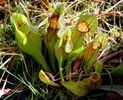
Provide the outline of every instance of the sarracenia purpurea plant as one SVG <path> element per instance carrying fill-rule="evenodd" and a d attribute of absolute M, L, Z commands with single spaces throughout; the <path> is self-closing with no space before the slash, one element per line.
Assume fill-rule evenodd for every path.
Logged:
<path fill-rule="evenodd" d="M 70 25 L 69 23 L 65 22 L 65 15 L 64 4 L 59 2 L 55 4 L 54 3 L 54 8 L 51 15 L 46 19 L 45 20 L 45 24 L 38 29 L 32 25 L 28 18 L 23 14 L 21 13 L 16 13 L 16 12 L 11 15 L 11 22 L 12 22 L 15 29 L 15 35 L 18 47 L 24 52 L 32 56 L 42 67 L 39 73 L 39 77 L 41 81 L 49 85 L 57 87 L 63 86 L 74 94 L 78 96 L 83 96 L 87 94 L 89 90 L 95 89 L 100 86 L 101 82 L 101 77 L 100 75 L 102 71 L 103 67 L 103 62 L 98 59 L 98 57 L 100 53 L 107 45 L 107 36 L 104 34 L 95 34 L 93 33 L 97 30 L 98 22 L 98 21 L 95 15 L 93 14 L 84 13 L 80 13 L 76 16 L 77 20 L 73 22 L 74 23 Z M 58 74 L 57 77 L 60 80 L 56 80 L 56 78 L 51 74 Z M 44 53 L 43 49 L 44 50 L 48 51 Z"/>

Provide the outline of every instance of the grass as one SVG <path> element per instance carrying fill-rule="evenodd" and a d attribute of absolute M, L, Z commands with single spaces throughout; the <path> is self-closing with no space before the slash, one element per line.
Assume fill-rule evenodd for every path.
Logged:
<path fill-rule="evenodd" d="M 75 100 L 81 100 L 79 99 L 88 100 L 97 100 L 101 98 L 105 98 L 109 96 L 105 94 L 111 92 L 107 92 L 107 88 L 103 90 L 98 89 L 90 92 L 85 96 L 83 97 L 78 97 L 74 95 L 73 94 L 62 87 L 57 88 L 55 87 L 49 86 L 45 84 L 40 81 L 38 76 L 41 66 L 30 56 L 22 52 L 17 46 L 13 32 L 14 32 L 11 24 L 10 23 L 10 19 L 9 19 L 12 13 L 17 10 L 27 14 L 28 15 L 27 11 L 30 11 L 30 19 L 34 25 L 38 26 L 39 24 L 43 24 L 44 19 L 50 15 L 48 12 L 52 11 L 52 9 L 47 9 L 49 5 L 44 4 L 43 8 L 42 6 L 41 6 L 44 0 L 41 0 L 41 2 L 35 1 L 37 2 L 30 2 L 34 5 L 29 4 L 24 0 L 22 0 L 16 4 L 16 1 L 9 2 L 2 6 L 0 3 L 0 7 L 0 41 L 0 92 L 1 99 L 8 100 L 12 100 L 16 98 L 19 100 L 27 99 L 32 100 L 36 100 L 40 99 L 45 100 L 51 100 L 49 99 L 56 100 L 70 100 L 68 99 Z M 66 6 L 65 11 L 65 17 L 67 21 L 69 21 L 74 20 L 76 15 L 78 11 L 86 12 L 90 12 L 94 13 L 97 17 L 99 23 L 98 28 L 95 34 L 101 34 L 99 33 L 107 34 L 108 36 L 108 45 L 100 55 L 100 59 L 104 59 L 105 58 L 104 68 L 104 72 L 102 74 L 102 86 L 109 85 L 113 87 L 113 85 L 123 85 L 123 81 L 120 76 L 116 75 L 115 77 L 110 74 L 110 69 L 111 69 L 118 66 L 118 65 L 123 63 L 123 57 L 121 54 L 121 52 L 114 55 L 113 54 L 123 49 L 123 31 L 122 33 L 123 19 L 123 0 L 117 1 L 119 0 L 104 0 L 106 1 L 100 0 L 94 0 L 96 1 L 88 0 L 80 0 L 82 1 L 76 0 L 72 2 L 69 2 L 66 0 L 65 5 Z M 2 91 L 6 91 L 6 89 L 11 89 L 3 95 L 1 95 Z M 117 97 L 121 99 L 123 95 L 121 95 L 123 91 L 117 90 L 118 91 L 121 96 Z M 52 4 L 53 3 L 57 1 L 51 0 Z M 108 80 L 110 81 L 108 82 L 104 82 Z M 24 7 L 28 6 L 28 8 Z M 109 91 L 111 91 L 110 89 L 109 87 Z M 60 79 L 55 79 L 58 80 Z"/>

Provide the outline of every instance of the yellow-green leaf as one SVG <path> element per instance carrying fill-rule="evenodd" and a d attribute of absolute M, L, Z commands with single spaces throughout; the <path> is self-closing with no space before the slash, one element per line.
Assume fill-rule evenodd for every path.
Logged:
<path fill-rule="evenodd" d="M 107 35 L 105 34 L 100 34 L 96 36 L 94 40 L 93 47 L 94 49 L 99 48 L 100 49 L 104 49 L 107 45 Z"/>
<path fill-rule="evenodd" d="M 81 32 L 85 32 L 89 34 L 90 35 L 92 35 L 96 30 L 98 25 L 98 21 L 95 15 L 91 14 L 81 14 L 79 17 L 77 25 L 77 30 Z"/>
<path fill-rule="evenodd" d="M 72 81 L 68 82 L 61 82 L 61 83 L 63 86 L 74 94 L 78 96 L 83 96 L 87 94 L 88 90 L 87 86 L 85 82 L 81 81 L 73 82 L 75 81 Z"/>
<path fill-rule="evenodd" d="M 101 78 L 100 73 L 96 72 L 92 72 L 91 74 L 90 72 L 90 76 L 86 78 L 82 79 L 84 80 L 82 81 L 86 83 L 89 90 L 94 89 L 95 89 L 101 85 Z"/>
<path fill-rule="evenodd" d="M 43 70 L 40 70 L 39 75 L 40 80 L 46 84 L 51 85 L 57 87 L 60 85 L 56 83 L 51 80 L 50 79 L 45 73 Z"/>

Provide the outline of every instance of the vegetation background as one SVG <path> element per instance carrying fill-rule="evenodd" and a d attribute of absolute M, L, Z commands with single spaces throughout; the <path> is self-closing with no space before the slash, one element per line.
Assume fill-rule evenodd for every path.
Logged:
<path fill-rule="evenodd" d="M 48 0 L 11 0 L 0 0 L 0 98 L 4 100 L 15 100 L 13 99 L 20 100 L 40 100 L 38 99 L 47 100 L 123 100 L 123 78 L 122 80 L 123 72 L 123 0 Z M 47 3 L 53 4 L 57 2 L 63 2 L 68 12 L 65 16 L 66 20 L 74 18 L 75 15 L 80 11 L 86 11 L 95 14 L 98 20 L 98 26 L 97 30 L 94 34 L 101 33 L 106 34 L 108 38 L 108 42 L 107 46 L 100 55 L 101 57 L 102 55 L 101 60 L 105 61 L 104 62 L 103 68 L 104 68 L 102 75 L 101 73 L 102 82 L 101 86 L 98 88 L 89 92 L 87 95 L 78 97 L 78 96 L 73 95 L 70 91 L 68 91 L 63 87 L 58 87 L 60 88 L 50 86 L 41 82 L 38 76 L 41 67 L 32 57 L 25 53 L 20 50 L 17 46 L 17 45 L 14 34 L 13 35 L 14 30 L 10 21 L 10 17 L 13 12 L 15 12 L 20 11 L 25 13 L 29 12 L 29 14 L 30 20 L 32 24 L 37 26 L 41 24 L 44 20 L 44 16 L 49 16 L 48 10 L 49 11 L 51 10 L 50 9 Z M 116 70 L 114 75 L 111 74 L 110 71 L 115 68 L 119 70 Z"/>

